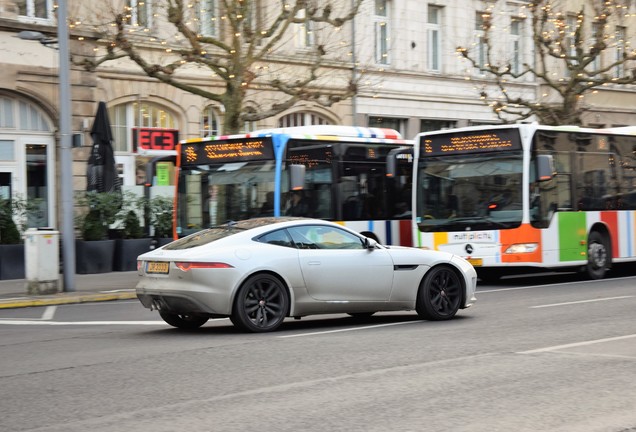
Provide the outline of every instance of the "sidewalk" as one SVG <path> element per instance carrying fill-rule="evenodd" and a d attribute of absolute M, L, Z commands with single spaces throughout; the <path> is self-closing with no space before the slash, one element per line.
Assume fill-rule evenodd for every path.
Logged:
<path fill-rule="evenodd" d="M 135 288 L 139 277 L 136 271 L 130 272 L 117 272 L 82 275 L 75 275 L 75 292 L 63 292 L 47 295 L 30 295 L 27 292 L 25 279 L 5 280 L 0 280 L 0 309 L 4 309 L 67 304 L 76 303 L 108 301 L 130 299 L 136 299 Z"/>

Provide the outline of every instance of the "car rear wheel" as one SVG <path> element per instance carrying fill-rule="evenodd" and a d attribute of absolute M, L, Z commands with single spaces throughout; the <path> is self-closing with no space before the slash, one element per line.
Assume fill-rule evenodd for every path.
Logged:
<path fill-rule="evenodd" d="M 273 331 L 281 325 L 287 314 L 289 307 L 289 297 L 286 289 L 282 282 L 274 276 L 269 274 L 257 274 L 246 280 L 237 293 L 233 308 L 233 312 L 230 318 L 234 325 L 245 331 L 254 332 L 262 332 Z"/>
<path fill-rule="evenodd" d="M 202 316 L 203 315 L 178 314 L 164 311 L 160 311 L 159 313 L 162 319 L 167 323 L 172 326 L 180 329 L 184 329 L 189 330 L 196 329 L 200 327 L 208 321 L 208 317 Z"/>
<path fill-rule="evenodd" d="M 459 276 L 454 270 L 446 266 L 439 266 L 433 268 L 427 272 L 420 285 L 416 305 L 416 311 L 421 318 L 428 320 L 445 320 L 453 318 L 456 314 L 459 308 L 462 296 L 462 284 Z"/>

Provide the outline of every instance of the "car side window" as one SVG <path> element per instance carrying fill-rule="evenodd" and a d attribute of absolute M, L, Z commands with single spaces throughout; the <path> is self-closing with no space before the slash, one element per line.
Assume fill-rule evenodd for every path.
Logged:
<path fill-rule="evenodd" d="M 293 243 L 291 238 L 286 230 L 277 230 L 260 236 L 257 240 L 260 242 L 269 244 L 294 248 L 295 246 Z"/>
<path fill-rule="evenodd" d="M 298 248 L 303 249 L 365 249 L 365 246 L 362 239 L 344 230 L 334 227 L 319 225 L 308 225 L 290 228 L 288 228 L 294 242 Z"/>

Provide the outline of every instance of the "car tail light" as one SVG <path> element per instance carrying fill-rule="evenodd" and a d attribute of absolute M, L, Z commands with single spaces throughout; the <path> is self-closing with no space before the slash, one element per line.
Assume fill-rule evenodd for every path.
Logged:
<path fill-rule="evenodd" d="M 229 268 L 233 268 L 233 266 L 226 263 L 218 262 L 175 262 L 175 266 L 182 271 L 186 272 L 192 269 L 210 269 Z"/>

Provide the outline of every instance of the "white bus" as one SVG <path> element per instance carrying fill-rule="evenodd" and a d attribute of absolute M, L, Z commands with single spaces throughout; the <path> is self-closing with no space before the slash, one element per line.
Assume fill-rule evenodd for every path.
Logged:
<path fill-rule="evenodd" d="M 568 126 L 556 127 L 522 124 L 472 127 L 424 133 L 417 135 L 414 152 L 413 197 L 413 215 L 412 224 L 415 246 L 452 252 L 470 260 L 483 280 L 496 279 L 503 275 L 538 269 L 581 269 L 592 278 L 603 278 L 612 263 L 636 261 L 636 128 L 590 129 Z"/>

